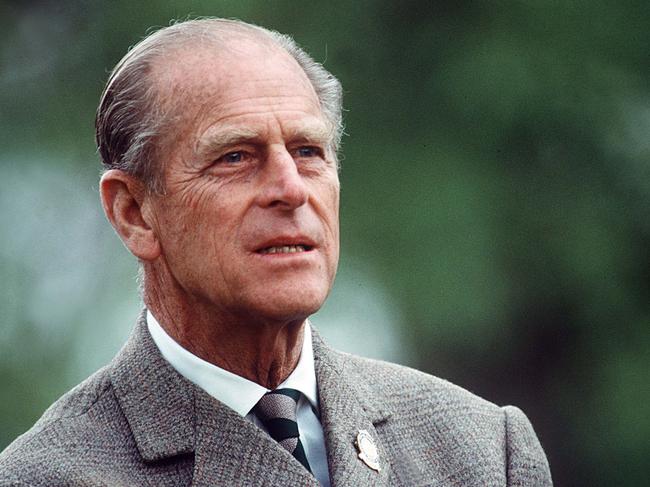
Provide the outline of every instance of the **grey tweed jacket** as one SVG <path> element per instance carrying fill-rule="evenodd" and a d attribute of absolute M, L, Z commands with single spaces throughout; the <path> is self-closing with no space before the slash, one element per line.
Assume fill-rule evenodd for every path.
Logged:
<path fill-rule="evenodd" d="M 48 409 L 36 425 L 0 454 L 0 486 L 319 486 L 316 480 L 286 451 L 261 430 L 182 377 L 161 357 L 141 316 L 129 340 L 112 362 L 68 393 Z M 353 356 L 330 350 L 314 331 L 314 349 L 321 418 L 325 436 L 332 486 L 552 486 L 548 463 L 526 415 L 514 407 L 499 408 L 450 383 L 405 367 Z M 379 451 L 381 471 L 370 469 L 359 457 L 354 440 L 362 428 L 372 435 Z"/>

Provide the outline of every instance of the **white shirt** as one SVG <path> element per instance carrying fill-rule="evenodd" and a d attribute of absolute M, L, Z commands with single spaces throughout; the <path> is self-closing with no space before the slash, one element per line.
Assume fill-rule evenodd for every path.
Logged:
<path fill-rule="evenodd" d="M 147 316 L 148 329 L 154 342 L 163 356 L 179 373 L 218 400 L 261 428 L 265 429 L 252 410 L 261 398 L 269 389 L 208 362 L 189 352 L 168 335 L 149 310 Z M 304 328 L 304 336 L 301 354 L 297 365 L 290 375 L 277 387 L 296 389 L 302 393 L 297 410 L 297 421 L 301 441 L 314 476 L 324 487 L 330 487 L 328 468 L 323 430 L 318 417 L 318 399 L 310 324 L 306 320 Z"/>

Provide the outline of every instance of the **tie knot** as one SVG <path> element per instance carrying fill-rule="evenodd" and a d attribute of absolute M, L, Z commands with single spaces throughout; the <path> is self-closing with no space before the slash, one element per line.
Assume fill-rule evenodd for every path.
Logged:
<path fill-rule="evenodd" d="M 266 393 L 260 400 L 255 407 L 255 413 L 263 423 L 276 418 L 282 418 L 296 422 L 296 414 L 297 404 L 300 397 L 300 392 L 294 389 L 284 388 Z"/>

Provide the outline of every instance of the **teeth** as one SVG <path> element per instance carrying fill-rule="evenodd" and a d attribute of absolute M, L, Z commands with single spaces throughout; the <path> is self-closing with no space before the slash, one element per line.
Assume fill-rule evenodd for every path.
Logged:
<path fill-rule="evenodd" d="M 262 254 L 291 253 L 302 252 L 306 251 L 306 247 L 302 245 L 293 245 L 289 246 L 275 246 L 263 249 L 259 252 Z"/>

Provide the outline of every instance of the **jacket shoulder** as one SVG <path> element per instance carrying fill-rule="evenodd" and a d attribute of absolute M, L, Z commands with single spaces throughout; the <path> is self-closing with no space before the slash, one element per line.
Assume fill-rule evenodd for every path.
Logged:
<path fill-rule="evenodd" d="M 506 433 L 507 437 L 506 444 L 507 470 L 509 485 L 525 485 L 529 484 L 543 486 L 552 485 L 550 468 L 546 456 L 530 422 L 524 413 L 515 406 L 507 406 L 503 408 L 506 420 Z"/>
<path fill-rule="evenodd" d="M 512 406 L 501 407 L 474 394 L 448 381 L 408 367 L 381 361 L 344 354 L 346 373 L 352 376 L 364 395 L 377 406 L 389 412 L 390 416 L 385 423 L 377 425 L 378 431 L 400 468 L 395 468 L 406 484 L 419 484 L 423 474 L 459 485 L 473 485 L 478 483 L 516 485 L 552 485 L 548 462 L 531 424 L 522 411 Z"/>
<path fill-rule="evenodd" d="M 71 463 L 83 463 L 84 459 L 98 458 L 101 452 L 119 454 L 119 450 L 130 447 L 131 440 L 129 435 L 119 433 L 128 431 L 125 418 L 121 414 L 113 392 L 109 375 L 106 366 L 65 394 L 47 409 L 33 427 L 19 437 L 0 454 L 0 486 L 11 485 L 53 485 L 68 481 L 68 476 L 77 469 L 82 470 L 82 465 L 71 465 Z"/>

